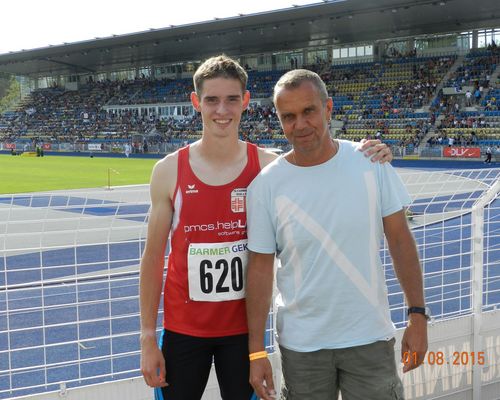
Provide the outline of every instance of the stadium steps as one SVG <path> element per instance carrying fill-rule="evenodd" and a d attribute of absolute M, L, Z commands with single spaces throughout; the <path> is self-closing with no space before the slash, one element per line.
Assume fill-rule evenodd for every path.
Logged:
<path fill-rule="evenodd" d="M 491 88 L 495 88 L 497 87 L 496 83 L 500 75 L 500 63 L 496 68 L 494 72 L 491 74 L 490 79 L 488 83 L 488 88 L 485 88 L 485 90 L 483 94 L 483 99 L 485 98 Z"/>
<path fill-rule="evenodd" d="M 427 141 L 432 137 L 436 136 L 437 132 L 437 130 L 436 125 L 433 125 L 429 130 L 428 132 L 421 140 L 418 147 L 421 148 L 425 148 L 427 144 Z"/>
<path fill-rule="evenodd" d="M 430 100 L 428 104 L 429 107 L 436 99 L 440 91 L 445 85 L 451 77 L 454 72 L 456 72 L 459 67 L 463 64 L 465 57 L 466 56 L 462 55 L 458 57 L 457 58 L 454 63 L 450 68 L 436 88 L 435 92 L 433 96 Z"/>
<path fill-rule="evenodd" d="M 419 148 L 423 148 L 427 146 L 427 141 L 432 137 L 437 136 L 437 126 L 439 126 L 441 121 L 447 117 L 443 114 L 440 114 L 436 119 L 435 123 L 432 125 L 428 132 L 421 140 L 419 146 Z"/>
<path fill-rule="evenodd" d="M 492 88 L 497 88 L 496 84 L 497 80 L 500 75 L 500 63 L 493 72 L 490 77 L 490 79 L 488 82 L 488 87 L 484 88 L 482 95 L 481 102 L 486 98 Z"/>
<path fill-rule="evenodd" d="M 6 107 L 0 114 L 0 116 L 3 116 L 9 113 L 16 113 L 21 110 L 24 109 L 25 104 L 28 104 L 31 100 L 32 96 L 29 94 L 24 97 L 20 99 L 17 99 L 12 102 L 6 106 Z"/>
<path fill-rule="evenodd" d="M 494 85 L 497 79 L 500 75 L 500 63 L 492 74 L 490 78 L 489 84 L 490 88 L 492 84 Z"/>
<path fill-rule="evenodd" d="M 333 137 L 334 137 L 338 136 L 339 132 L 340 132 L 343 125 L 343 121 L 336 120 L 334 117 L 330 122 L 330 132 L 332 136 Z"/>

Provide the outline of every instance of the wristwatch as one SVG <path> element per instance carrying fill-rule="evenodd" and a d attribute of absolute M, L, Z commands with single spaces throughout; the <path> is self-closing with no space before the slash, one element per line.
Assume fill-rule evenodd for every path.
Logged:
<path fill-rule="evenodd" d="M 408 316 L 413 313 L 416 313 L 421 314 L 428 320 L 430 320 L 431 316 L 430 308 L 428 307 L 409 307 L 407 311 Z"/>

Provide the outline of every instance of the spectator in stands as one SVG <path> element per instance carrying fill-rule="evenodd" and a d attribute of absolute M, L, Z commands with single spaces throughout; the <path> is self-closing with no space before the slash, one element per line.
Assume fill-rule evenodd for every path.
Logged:
<path fill-rule="evenodd" d="M 482 93 L 479 87 L 477 88 L 476 88 L 474 93 L 475 103 L 478 104 L 479 104 L 481 99 Z"/>
<path fill-rule="evenodd" d="M 355 156 L 355 146 L 349 142 L 331 140 L 328 130 L 333 105 L 319 76 L 307 70 L 294 70 L 284 75 L 276 84 L 274 100 L 283 130 L 294 150 L 268 165 L 249 186 L 247 202 L 248 209 L 249 261 L 247 280 L 247 306 L 251 368 L 250 381 L 261 399 L 272 400 L 274 391 L 271 365 L 264 350 L 264 337 L 273 288 L 274 258 L 276 253 L 281 261 L 276 280 L 280 295 L 277 328 L 281 352 L 285 391 L 283 399 L 336 399 L 339 391 L 347 398 L 378 400 L 403 397 L 403 388 L 397 373 L 394 351 L 394 328 L 391 321 L 383 271 L 378 250 L 383 230 L 387 238 L 395 270 L 407 300 L 410 322 L 402 339 L 402 353 L 417 354 L 417 361 L 404 365 L 405 372 L 422 364 L 427 348 L 427 314 L 424 304 L 422 277 L 415 243 L 407 224 L 404 208 L 411 201 L 401 181 L 391 166 L 373 165 Z"/>
<path fill-rule="evenodd" d="M 275 155 L 248 143 L 238 140 L 239 123 L 243 111 L 248 107 L 250 95 L 246 89 L 247 75 L 243 68 L 225 55 L 206 60 L 198 69 L 193 77 L 195 89 L 191 96 L 193 106 L 201 115 L 203 126 L 202 138 L 193 144 L 167 156 L 156 164 L 153 170 L 150 187 L 152 203 L 148 227 L 148 237 L 141 263 L 140 283 L 141 333 L 141 370 L 148 385 L 157 388 L 158 397 L 172 400 L 201 399 L 214 360 L 222 397 L 231 400 L 249 400 L 253 391 L 248 382 L 249 365 L 247 327 L 244 298 L 244 285 L 246 261 L 246 218 L 245 205 L 246 187 L 264 166 L 275 159 Z M 168 270 L 164 294 L 164 328 L 159 347 L 156 341 L 156 322 L 161 291 L 166 241 L 171 232 L 171 250 L 168 260 Z M 379 151 L 375 158 L 388 160 L 386 146 L 376 145 L 369 152 Z M 231 264 L 231 270 L 226 280 L 211 267 L 226 268 Z"/>
<path fill-rule="evenodd" d="M 466 106 L 468 107 L 472 106 L 472 92 L 471 94 L 470 90 L 467 90 L 465 94 L 466 100 Z"/>
<path fill-rule="evenodd" d="M 39 136 L 54 143 L 75 143 L 76 148 L 94 140 L 114 141 L 119 139 L 124 143 L 137 134 L 148 135 L 156 129 L 158 143 L 182 143 L 179 139 L 193 141 L 201 130 L 201 121 L 197 116 L 185 117 L 186 107 L 180 112 L 184 118 L 160 116 L 153 112 L 144 117 L 136 110 L 104 111 L 102 105 L 136 104 L 180 101 L 187 99 L 192 89 L 192 82 L 186 78 L 178 80 L 143 78 L 138 77 L 132 80 L 95 82 L 91 80 L 76 91 L 65 91 L 61 89 L 41 89 L 32 93 L 32 100 L 21 114 L 2 127 L 2 120 L 0 116 L 0 136 L 13 135 L 14 139 L 26 134 Z M 441 58 L 412 63 L 415 83 L 403 79 L 388 86 L 380 80 L 384 66 L 376 63 L 365 67 L 346 68 L 328 67 L 322 62 L 323 74 L 332 93 L 338 90 L 337 83 L 349 84 L 354 83 L 373 82 L 373 87 L 368 88 L 369 94 L 358 99 L 356 93 L 343 93 L 344 98 L 352 103 L 352 111 L 356 112 L 356 107 L 363 107 L 363 118 L 405 119 L 412 109 L 428 102 L 438 80 L 446 71 L 453 59 Z M 267 141 L 269 136 L 283 138 L 279 128 L 279 122 L 274 114 L 266 115 L 266 106 L 258 106 L 254 114 L 242 117 L 246 137 L 255 137 L 257 141 Z M 264 73 L 255 71 L 250 74 L 250 81 L 254 84 L 259 97 L 268 97 L 276 76 L 274 72 Z M 258 132 L 257 126 L 263 119 L 267 133 Z M 384 140 L 390 139 L 391 130 L 395 127 L 391 124 L 389 131 L 383 130 Z M 347 116 L 340 106 L 337 113 Z M 400 64 L 394 63 L 391 68 L 396 68 Z M 379 101 L 383 102 L 382 106 L 377 105 Z"/>

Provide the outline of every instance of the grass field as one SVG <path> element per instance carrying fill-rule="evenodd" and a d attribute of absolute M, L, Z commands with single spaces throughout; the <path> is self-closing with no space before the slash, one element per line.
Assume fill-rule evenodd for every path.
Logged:
<path fill-rule="evenodd" d="M 48 156 L 42 158 L 5 155 L 0 155 L 0 169 L 2 176 L 0 183 L 0 194 L 8 194 L 51 190 L 99 187 L 108 186 L 108 169 L 110 169 L 110 176 L 111 186 L 148 183 L 153 165 L 159 160 L 155 159 L 123 158 Z"/>

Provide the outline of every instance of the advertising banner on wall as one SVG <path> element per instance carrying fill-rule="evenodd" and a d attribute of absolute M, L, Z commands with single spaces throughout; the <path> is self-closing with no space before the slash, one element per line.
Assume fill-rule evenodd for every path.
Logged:
<path fill-rule="evenodd" d="M 88 143 L 88 150 L 91 151 L 100 151 L 101 149 L 101 144 L 99 143 Z"/>
<path fill-rule="evenodd" d="M 443 151 L 443 156 L 446 157 L 470 158 L 479 158 L 481 157 L 481 153 L 480 148 L 455 147 L 446 147 Z"/>

